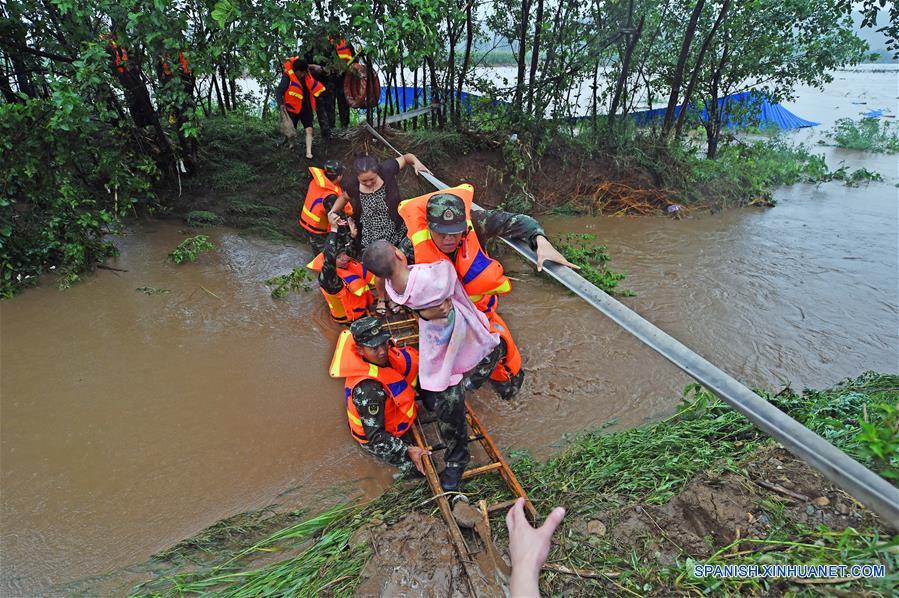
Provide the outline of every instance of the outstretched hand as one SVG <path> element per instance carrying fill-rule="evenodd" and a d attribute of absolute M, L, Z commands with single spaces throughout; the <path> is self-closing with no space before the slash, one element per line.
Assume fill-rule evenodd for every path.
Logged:
<path fill-rule="evenodd" d="M 566 510 L 562 507 L 555 508 L 546 519 L 540 528 L 534 529 L 530 524 L 524 512 L 524 498 L 519 498 L 507 514 L 506 521 L 509 534 L 509 550 L 512 563 L 512 575 L 510 581 L 510 593 L 513 598 L 530 598 L 539 597 L 539 588 L 538 584 L 540 571 L 549 553 L 552 535 L 564 517 Z"/>
<path fill-rule="evenodd" d="M 542 272 L 544 261 L 552 261 L 576 270 L 580 269 L 578 266 L 568 261 L 559 251 L 555 249 L 546 237 L 541 235 L 536 237 L 536 242 L 537 248 L 536 252 L 537 262 L 537 271 Z"/>

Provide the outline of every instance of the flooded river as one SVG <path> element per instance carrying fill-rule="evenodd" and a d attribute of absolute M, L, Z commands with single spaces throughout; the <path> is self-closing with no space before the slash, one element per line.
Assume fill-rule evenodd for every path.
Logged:
<path fill-rule="evenodd" d="M 2 509 L 2 594 L 11 595 L 58 592 L 72 581 L 131 565 L 229 515 L 279 502 L 315 506 L 345 496 L 374 495 L 391 481 L 391 472 L 362 454 L 347 434 L 339 381 L 328 379 L 326 369 L 337 334 L 317 290 L 274 301 L 262 281 L 308 260 L 308 249 L 247 238 L 225 229 L 210 232 L 218 250 L 182 267 L 166 263 L 165 256 L 188 232 L 172 222 L 147 222 L 135 226 L 118 242 L 122 256 L 109 263 L 128 272 L 102 270 L 62 294 L 48 283 L 0 305 Z M 897 175 L 895 158 L 828 149 L 828 160 L 879 171 L 888 181 L 854 189 L 839 184 L 799 185 L 777 191 L 777 208 L 742 210 L 678 221 L 666 219 L 547 218 L 550 232 L 593 232 L 608 246 L 614 268 L 630 274 L 622 285 L 638 293 L 624 303 L 740 380 L 760 387 L 822 387 L 867 369 L 899 371 L 897 276 Z M 687 378 L 578 299 L 509 258 L 505 261 L 515 280 L 513 294 L 501 301 L 501 309 L 523 350 L 528 378 L 520 400 L 506 405 L 484 390 L 473 399 L 500 446 L 547 454 L 565 433 L 596 427 L 612 419 L 629 426 L 671 411 Z M 789 106 L 801 116 L 824 122 L 841 92 Z M 895 105 L 895 75 L 892 90 L 873 101 Z M 142 286 L 166 290 L 155 295 L 137 290 Z"/>

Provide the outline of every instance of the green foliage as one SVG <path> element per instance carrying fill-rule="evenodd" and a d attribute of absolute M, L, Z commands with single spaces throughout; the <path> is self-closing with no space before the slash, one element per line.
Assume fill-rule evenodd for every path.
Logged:
<path fill-rule="evenodd" d="M 836 145 L 843 148 L 890 154 L 899 152 L 899 131 L 888 122 L 875 118 L 863 118 L 858 121 L 848 118 L 843 118 L 836 121 L 835 127 L 825 134 L 827 138 L 833 140 Z"/>
<path fill-rule="evenodd" d="M 596 236 L 592 234 L 578 234 L 570 233 L 565 236 L 557 246 L 565 258 L 580 267 L 579 274 L 587 280 L 602 290 L 608 293 L 623 296 L 633 296 L 634 292 L 627 290 L 618 290 L 618 283 L 625 278 L 626 274 L 613 271 L 606 268 L 610 258 L 606 252 L 607 246 L 594 243 Z"/>
<path fill-rule="evenodd" d="M 187 238 L 168 254 L 169 260 L 176 264 L 180 264 L 186 262 L 195 262 L 198 258 L 200 254 L 214 249 L 214 245 L 205 234 Z"/>
<path fill-rule="evenodd" d="M 89 102 L 62 86 L 49 100 L 35 99 L 13 104 L 0 104 L 0 143 L 4 156 L 4 166 L 0 174 L 0 187 L 3 191 L 0 201 L 0 297 L 8 298 L 49 270 L 60 274 L 63 287 L 68 286 L 98 262 L 116 253 L 115 247 L 104 237 L 120 229 L 120 218 L 135 203 L 152 199 L 150 184 L 158 174 L 154 163 L 134 150 L 127 130 L 112 127 L 96 118 Z"/>
<path fill-rule="evenodd" d="M 291 291 L 304 291 L 308 292 L 311 288 L 309 284 L 310 278 L 308 272 L 305 267 L 297 267 L 290 274 L 275 276 L 265 281 L 266 285 L 272 287 L 271 295 L 273 299 L 281 299 L 286 298 Z"/>
<path fill-rule="evenodd" d="M 221 223 L 221 217 L 210 211 L 197 210 L 189 212 L 185 219 L 187 225 L 195 228 L 211 226 L 215 226 Z"/>
<path fill-rule="evenodd" d="M 899 484 L 899 403 L 891 404 L 884 403 L 872 406 L 873 416 L 872 420 L 863 419 L 859 421 L 861 432 L 856 436 L 856 440 L 859 444 L 858 453 L 866 458 L 882 476 Z M 865 411 L 866 417 L 869 412 Z"/>

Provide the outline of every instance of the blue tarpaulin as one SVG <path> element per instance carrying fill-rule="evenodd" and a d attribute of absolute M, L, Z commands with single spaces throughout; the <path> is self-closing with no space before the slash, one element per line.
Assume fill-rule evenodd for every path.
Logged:
<path fill-rule="evenodd" d="M 760 94 L 748 91 L 718 99 L 719 114 L 727 107 L 729 113 L 725 125 L 728 128 L 756 125 L 760 127 L 775 127 L 781 129 L 791 129 L 814 126 L 821 124 L 800 118 L 779 104 L 769 102 Z M 666 108 L 657 109 L 633 113 L 629 114 L 639 126 L 646 126 L 664 120 Z M 693 109 L 697 111 L 700 106 L 704 108 L 699 113 L 699 118 L 704 121 L 709 120 L 707 111 L 702 104 L 693 103 Z M 680 114 L 682 106 L 676 106 L 675 111 L 676 116 Z"/>
<path fill-rule="evenodd" d="M 418 100 L 418 106 L 421 107 L 431 103 L 431 90 L 411 87 L 391 87 L 390 94 L 394 106 L 399 106 L 399 111 L 412 110 L 415 106 L 414 100 L 417 94 Z M 473 107 L 482 97 L 465 92 L 461 92 L 461 96 L 457 95 L 466 111 L 470 111 Z M 379 101 L 380 105 L 386 104 L 387 96 L 387 91 L 385 87 L 381 87 L 381 93 Z M 403 103 L 405 98 L 405 107 Z"/>

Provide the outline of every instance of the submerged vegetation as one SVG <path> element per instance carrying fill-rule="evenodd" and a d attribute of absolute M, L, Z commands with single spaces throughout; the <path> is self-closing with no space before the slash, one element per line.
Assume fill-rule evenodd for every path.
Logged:
<path fill-rule="evenodd" d="M 625 273 L 616 272 L 608 269 L 607 264 L 610 259 L 606 252 L 607 246 L 594 243 L 596 236 L 592 234 L 571 234 L 566 235 L 557 246 L 566 259 L 580 267 L 579 274 L 593 284 L 607 293 L 623 296 L 634 296 L 632 291 L 618 289 L 618 283 L 626 277 Z"/>
<path fill-rule="evenodd" d="M 169 260 L 176 264 L 181 264 L 185 262 L 195 262 L 198 258 L 200 254 L 210 251 L 214 249 L 214 245 L 206 235 L 198 235 L 193 237 L 189 237 L 182 242 L 168 254 Z"/>
<path fill-rule="evenodd" d="M 599 430 L 575 436 L 561 454 L 543 463 L 519 453 L 512 465 L 540 513 L 562 503 L 569 511 L 556 538 L 542 581 L 545 594 L 617 593 L 663 595 L 698 592 L 761 594 L 774 592 L 808 594 L 816 587 L 795 579 L 736 578 L 722 579 L 694 577 L 693 564 L 876 564 L 885 566 L 885 577 L 828 580 L 829 587 L 840 592 L 888 595 L 899 581 L 899 543 L 871 515 L 792 458 L 745 419 L 698 385 L 689 385 L 678 413 L 660 422 L 633 429 L 608 433 Z M 366 505 L 339 507 L 259 540 L 247 538 L 242 549 L 227 552 L 218 563 L 196 571 L 169 573 L 136 589 L 136 596 L 170 596 L 214 590 L 217 595 L 237 597 L 284 593 L 315 597 L 323 591 L 341 595 L 352 593 L 371 549 L 369 542 L 355 540 L 358 531 L 394 523 L 411 510 L 437 511 L 423 483 L 403 482 Z M 883 473 L 898 468 L 896 412 L 881 407 L 899 402 L 899 376 L 870 372 L 823 391 L 760 393 L 769 401 L 864 464 Z M 702 537 L 678 511 L 679 505 L 714 511 L 715 507 L 701 501 L 718 498 L 735 503 L 744 522 L 721 520 Z M 766 491 L 759 484 L 786 473 L 810 496 L 806 505 L 783 493 Z M 501 485 L 484 475 L 466 486 L 467 494 L 488 499 Z M 255 566 L 252 558 L 285 551 L 290 557 Z M 501 545 L 505 542 L 505 524 L 496 518 L 493 533 Z M 579 577 L 552 570 L 554 564 L 589 573 Z"/>
<path fill-rule="evenodd" d="M 887 121 L 882 121 L 878 118 L 863 118 L 857 121 L 849 118 L 843 118 L 836 121 L 834 128 L 826 133 L 826 137 L 831 140 L 839 147 L 864 151 L 890 154 L 899 152 L 899 131 Z"/>
<path fill-rule="evenodd" d="M 289 274 L 275 276 L 265 281 L 266 285 L 272 287 L 271 296 L 274 299 L 285 299 L 291 291 L 310 291 L 310 277 L 306 268 L 302 266 L 293 269 Z"/>

